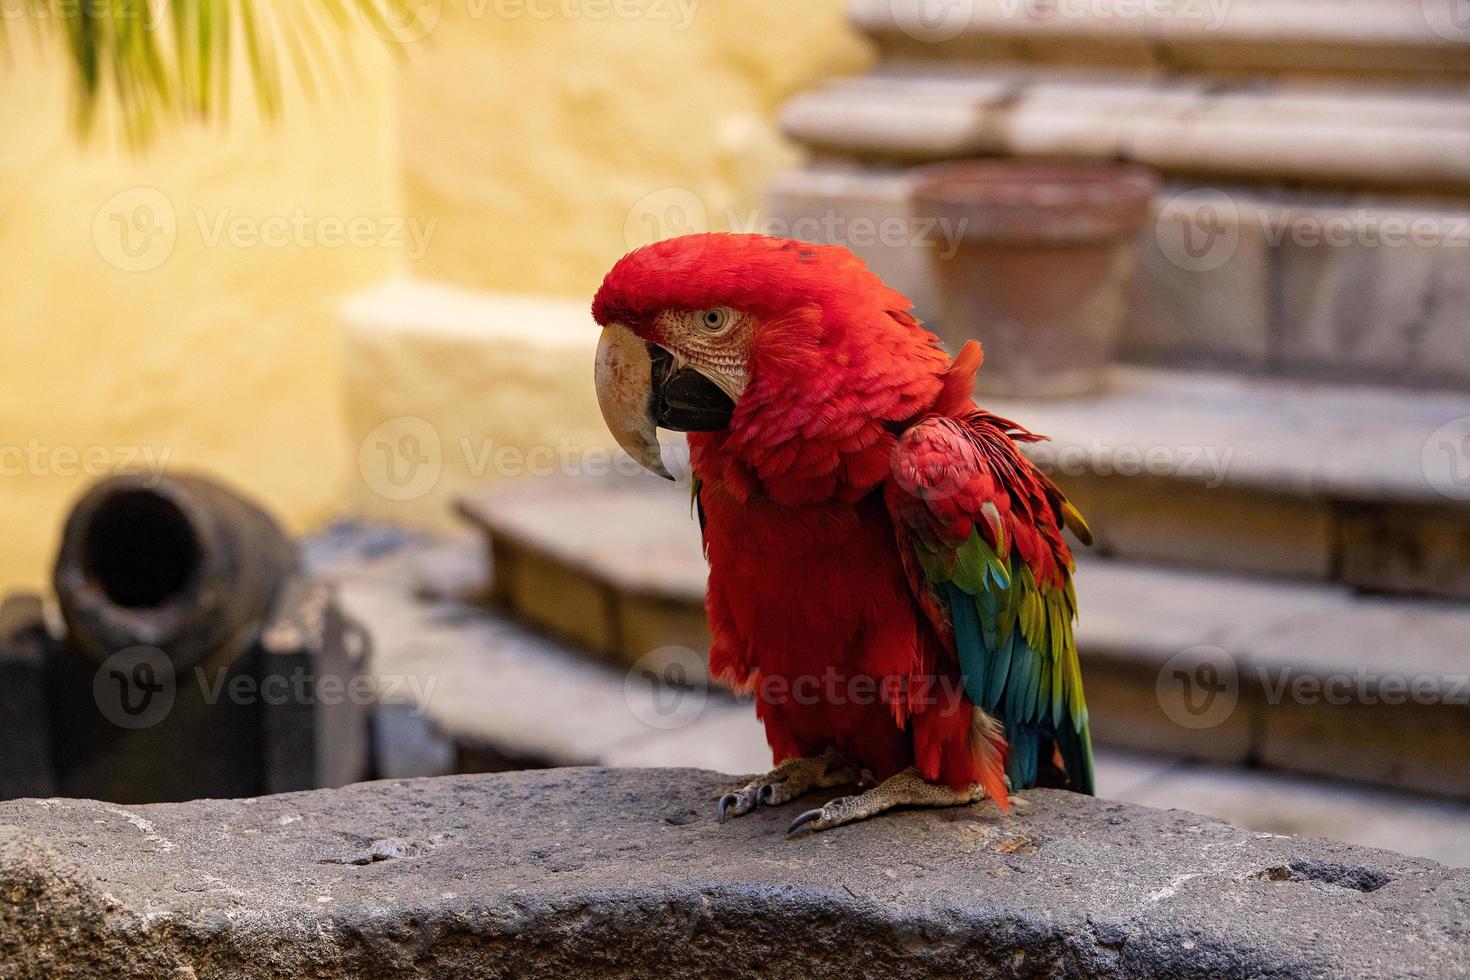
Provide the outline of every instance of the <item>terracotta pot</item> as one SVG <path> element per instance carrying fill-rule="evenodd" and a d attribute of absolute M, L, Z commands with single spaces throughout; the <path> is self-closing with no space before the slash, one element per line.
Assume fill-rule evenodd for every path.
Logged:
<path fill-rule="evenodd" d="M 1159 179 L 1151 170 L 1135 165 L 1048 161 L 992 160 L 938 164 L 914 170 L 913 206 L 919 219 L 934 219 L 959 243 L 956 249 L 929 249 L 942 320 L 936 327 L 953 352 L 971 337 L 982 341 L 987 357 L 976 384 L 983 393 L 1014 395 L 1079 395 L 1100 389 L 1117 348 L 1129 295 L 1133 237 L 1148 217 Z"/>

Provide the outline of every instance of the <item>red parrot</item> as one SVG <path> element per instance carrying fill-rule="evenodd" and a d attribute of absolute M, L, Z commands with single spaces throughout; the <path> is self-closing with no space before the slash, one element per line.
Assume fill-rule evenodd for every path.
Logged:
<path fill-rule="evenodd" d="M 825 830 L 900 805 L 945 806 L 990 799 L 1009 810 L 1008 791 L 1045 783 L 1093 793 L 1092 751 L 1074 635 L 1073 559 L 1061 528 L 1090 544 L 1086 523 L 1057 487 L 1019 449 L 1040 437 L 973 404 L 971 387 L 983 353 L 972 340 L 952 359 L 911 312 L 911 304 L 844 248 L 755 235 L 701 234 L 666 240 L 631 252 L 614 265 L 594 298 L 593 316 L 602 329 L 595 379 L 603 415 L 619 444 L 645 467 L 667 478 L 655 429 L 687 431 L 709 575 L 706 608 L 712 636 L 710 674 L 738 691 L 753 692 L 777 768 L 720 799 L 719 820 L 788 801 L 810 790 L 874 780 L 875 787 L 799 815 L 790 830 Z"/>

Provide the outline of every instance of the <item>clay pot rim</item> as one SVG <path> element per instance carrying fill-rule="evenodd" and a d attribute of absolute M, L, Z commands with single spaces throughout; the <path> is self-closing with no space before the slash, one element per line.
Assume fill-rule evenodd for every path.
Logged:
<path fill-rule="evenodd" d="M 1160 178 L 1154 170 L 1136 163 L 1052 158 L 998 158 L 942 162 L 910 170 L 911 198 L 917 205 L 951 217 L 963 217 L 973 228 L 961 236 L 971 240 L 1048 241 L 1104 240 L 1132 235 L 1148 218 L 1150 205 L 1160 189 Z"/>
<path fill-rule="evenodd" d="M 990 205 L 994 203 L 1043 207 L 1144 199 L 1152 199 L 1161 184 L 1156 171 L 1137 163 L 1039 158 L 999 158 L 944 162 L 920 166 L 911 171 L 914 197 L 954 204 Z"/>

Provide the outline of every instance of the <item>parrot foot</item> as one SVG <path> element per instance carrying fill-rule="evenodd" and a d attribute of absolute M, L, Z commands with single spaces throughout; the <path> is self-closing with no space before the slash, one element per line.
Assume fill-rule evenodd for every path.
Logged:
<path fill-rule="evenodd" d="M 721 824 L 731 817 L 745 814 L 759 806 L 776 806 L 787 802 L 815 788 L 830 788 L 856 782 L 860 775 L 859 768 L 831 750 L 818 757 L 787 759 L 770 772 L 750 782 L 736 791 L 723 795 L 718 804 L 717 819 Z"/>
<path fill-rule="evenodd" d="M 984 790 L 978 783 L 962 791 L 927 781 L 912 767 L 884 781 L 876 787 L 859 795 L 840 797 L 819 808 L 806 811 L 797 816 L 786 832 L 791 836 L 801 830 L 820 831 L 869 818 L 897 806 L 943 807 L 969 804 L 987 798 Z"/>

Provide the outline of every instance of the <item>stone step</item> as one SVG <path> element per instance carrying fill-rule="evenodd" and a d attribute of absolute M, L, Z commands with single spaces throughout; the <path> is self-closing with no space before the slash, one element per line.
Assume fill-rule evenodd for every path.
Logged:
<path fill-rule="evenodd" d="M 675 681 L 671 673 L 590 662 L 576 645 L 552 642 L 473 604 L 486 575 L 482 544 L 472 539 L 441 539 L 365 525 L 340 525 L 305 542 L 313 573 L 336 581 L 343 604 L 372 631 L 376 649 L 374 669 L 388 698 L 394 726 L 378 756 L 393 763 L 384 778 L 447 774 L 463 766 L 477 769 L 532 765 L 699 766 L 737 774 L 767 768 L 770 750 L 750 704 Z M 1214 761 L 1189 761 L 1172 754 L 1165 730 L 1154 754 L 1102 745 L 1097 751 L 1099 794 L 1107 799 L 1206 813 L 1260 832 L 1327 837 L 1427 857 L 1452 866 L 1470 866 L 1469 802 Z M 1142 572 L 1128 576 L 1084 569 L 1089 682 L 1104 650 L 1125 645 L 1126 617 L 1108 615 L 1106 606 L 1126 607 L 1142 591 L 1167 589 Z M 1198 605 L 1182 601 L 1176 615 L 1159 618 L 1156 661 L 1168 655 L 1169 643 L 1190 641 L 1189 623 Z M 1097 722 L 1130 704 L 1112 699 L 1109 684 L 1097 682 L 1089 696 Z M 1223 629 L 1206 619 L 1201 630 L 1236 646 Z M 1261 618 L 1274 622 L 1286 615 L 1278 610 Z"/>
<path fill-rule="evenodd" d="M 653 978 L 769 973 L 788 976 L 1231 976 L 1423 978 L 1463 976 L 1470 873 L 1388 851 L 1249 831 L 1207 818 L 1039 789 L 1011 816 L 987 806 L 899 811 L 813 837 L 785 837 L 791 808 L 760 810 L 720 826 L 709 813 L 731 776 L 692 769 L 574 769 L 367 783 L 336 790 L 125 808 L 83 799 L 0 802 L 0 892 L 7 900 L 0 924 L 0 972 L 16 977 L 205 977 L 550 976 L 581 975 Z"/>
<path fill-rule="evenodd" d="M 1060 156 L 1137 161 L 1173 175 L 1201 175 L 1274 185 L 1287 181 L 1333 186 L 1440 189 L 1463 198 L 1470 190 L 1470 81 L 1422 87 L 1280 80 L 1229 82 L 1187 75 L 1148 77 L 1129 72 L 1049 66 L 985 66 L 940 64 L 887 64 L 871 73 L 798 96 L 782 108 L 781 119 L 786 133 L 820 153 L 850 158 L 915 162 L 981 156 Z"/>
<path fill-rule="evenodd" d="M 1470 75 L 1463 43 L 1470 40 L 1470 21 L 1452 0 L 1396 3 L 1377 0 L 1182 0 L 1142 3 L 1067 0 L 854 0 L 850 19 L 877 42 L 885 58 L 1104 64 L 1157 72 L 1380 75 L 1415 78 Z"/>
<path fill-rule="evenodd" d="M 1470 667 L 1464 655 L 1464 637 L 1470 634 L 1470 609 L 1461 603 L 1360 596 L 1344 586 L 1277 581 L 1091 559 L 1078 572 L 1082 614 L 1079 630 L 1096 733 L 1101 742 L 1195 758 L 1263 765 L 1434 793 L 1470 797 L 1470 775 L 1459 761 L 1470 738 Z M 501 486 L 461 503 L 463 513 L 487 534 L 495 568 L 495 595 L 507 613 L 622 666 L 644 664 L 663 671 L 672 659 L 692 678 L 709 639 L 701 611 L 705 568 L 686 490 L 648 476 L 607 480 L 539 480 Z"/>
<path fill-rule="evenodd" d="M 1133 296 L 1123 338 L 1123 355 L 1130 360 L 1166 366 L 1219 368 L 1244 373 L 1403 385 L 1470 389 L 1470 351 L 1463 312 L 1470 302 L 1470 206 L 1382 194 L 1345 194 L 1262 189 L 1234 183 L 1210 186 L 1185 181 L 1166 184 L 1136 242 Z M 960 230 L 926 220 L 910 203 L 910 178 L 904 168 L 828 164 L 783 175 L 772 183 L 768 197 L 770 225 L 800 237 L 847 245 L 915 303 L 923 319 L 940 323 L 931 267 L 952 255 Z"/>
<path fill-rule="evenodd" d="M 1028 450 L 1056 478 L 1091 521 L 1099 554 L 1116 558 L 1345 584 L 1369 592 L 1464 598 L 1470 595 L 1470 395 L 1301 383 L 1141 368 L 1118 368 L 1106 393 L 1073 400 L 986 400 L 986 407 L 1050 438 Z M 518 582 L 558 584 L 566 568 L 589 563 L 619 592 L 639 596 L 638 617 L 681 589 L 686 600 L 697 591 L 700 555 L 687 539 L 643 538 L 653 510 L 641 480 L 627 479 L 600 485 L 595 511 L 585 511 L 588 491 L 575 481 L 543 481 L 470 500 L 461 507 L 508 547 L 521 547 L 527 556 L 510 563 L 499 588 L 515 591 Z M 578 619 L 576 639 L 593 650 L 621 650 L 620 633 L 648 634 L 641 621 L 598 606 L 605 593 L 593 589 L 584 602 L 603 612 Z M 688 508 L 685 491 L 670 488 L 665 506 Z M 534 602 L 542 590 L 528 584 L 524 602 Z"/>
<path fill-rule="evenodd" d="M 1230 375 L 1118 368 L 1106 394 L 1068 400 L 988 400 L 986 407 L 1051 438 L 1031 449 L 1036 460 L 1053 473 L 1094 525 L 1100 554 L 1122 558 L 1329 581 L 1377 592 L 1470 598 L 1470 395 L 1250 379 Z"/>

